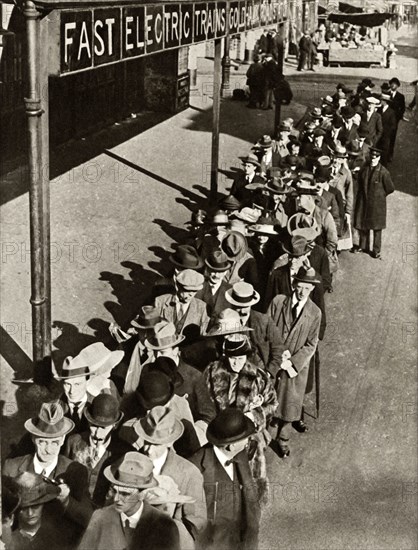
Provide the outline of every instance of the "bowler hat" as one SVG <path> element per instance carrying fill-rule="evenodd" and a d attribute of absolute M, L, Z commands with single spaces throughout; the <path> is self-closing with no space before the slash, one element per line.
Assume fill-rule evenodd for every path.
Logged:
<path fill-rule="evenodd" d="M 184 504 L 195 502 L 196 499 L 190 496 L 181 494 L 181 493 L 177 484 L 169 475 L 155 475 L 158 486 L 147 489 L 143 492 L 144 501 L 153 506 L 169 503 Z"/>
<path fill-rule="evenodd" d="M 357 133 L 360 138 L 365 138 L 369 135 L 369 131 L 366 125 L 362 124 L 360 124 L 359 129 L 358 127 Z"/>
<path fill-rule="evenodd" d="M 204 276 L 200 273 L 191 269 L 185 269 L 179 273 L 176 277 L 176 284 L 177 284 L 187 291 L 196 291 L 196 292 L 202 288 L 204 283 Z"/>
<path fill-rule="evenodd" d="M 146 305 L 141 308 L 139 313 L 135 319 L 131 321 L 131 325 L 138 328 L 143 329 L 148 329 L 154 327 L 157 323 L 161 321 L 161 317 L 160 317 L 158 309 L 151 305 Z"/>
<path fill-rule="evenodd" d="M 20 508 L 26 508 L 30 506 L 36 506 L 44 504 L 57 498 L 60 493 L 60 490 L 58 486 L 45 480 L 43 476 L 32 472 L 25 471 L 13 479 L 16 483 L 19 497 L 20 497 Z"/>
<path fill-rule="evenodd" d="M 161 406 L 166 404 L 174 395 L 174 383 L 162 372 L 154 370 L 144 372 L 141 377 L 137 388 L 135 391 L 135 395 L 141 405 L 147 410 L 149 410 L 156 406 Z"/>
<path fill-rule="evenodd" d="M 354 109 L 350 106 L 346 106 L 341 108 L 341 113 L 342 117 L 346 119 L 350 119 L 354 117 L 355 113 Z"/>
<path fill-rule="evenodd" d="M 38 437 L 47 438 L 57 438 L 68 434 L 74 427 L 74 422 L 64 416 L 63 409 L 59 401 L 42 403 L 37 417 L 31 418 L 26 421 L 24 425 L 25 429 L 30 433 Z"/>
<path fill-rule="evenodd" d="M 174 360 L 169 357 L 161 356 L 157 358 L 156 357 L 155 361 L 146 365 L 147 371 L 145 372 L 160 372 L 164 374 L 171 380 L 174 385 L 174 388 L 177 388 L 182 385 L 184 381 L 183 377 L 180 373 L 176 364 Z"/>
<path fill-rule="evenodd" d="M 327 135 L 326 134 L 325 130 L 321 128 L 316 128 L 314 131 L 313 135 L 316 137 L 323 136 Z"/>
<path fill-rule="evenodd" d="M 225 299 L 230 303 L 235 306 L 240 307 L 247 307 L 252 306 L 259 302 L 260 298 L 259 294 L 250 283 L 245 282 L 241 281 L 234 284 L 233 287 L 225 292 Z"/>
<path fill-rule="evenodd" d="M 291 245 L 290 249 L 286 248 L 283 244 L 283 250 L 291 256 L 294 257 L 299 257 L 304 255 L 312 251 L 312 248 L 310 247 L 306 238 L 297 234 L 296 236 L 292 236 L 291 241 Z"/>
<path fill-rule="evenodd" d="M 225 211 L 229 211 L 229 212 L 238 210 L 241 208 L 241 204 L 239 200 L 235 197 L 231 195 L 230 195 L 226 197 L 221 201 L 220 200 L 219 206 Z"/>
<path fill-rule="evenodd" d="M 247 335 L 241 332 L 237 332 L 225 336 L 223 344 L 223 350 L 225 355 L 229 357 L 234 357 L 246 355 L 251 352 L 251 345 Z"/>
<path fill-rule="evenodd" d="M 229 270 L 232 264 L 232 263 L 228 257 L 223 251 L 219 250 L 214 250 L 205 260 L 205 264 L 210 270 L 218 272 L 224 272 Z"/>
<path fill-rule="evenodd" d="M 400 82 L 398 78 L 396 77 L 394 77 L 389 80 L 389 84 L 395 83 L 399 88 L 400 86 Z"/>
<path fill-rule="evenodd" d="M 294 277 L 293 280 L 295 281 L 317 285 L 321 283 L 321 281 L 314 268 L 302 266 Z"/>
<path fill-rule="evenodd" d="M 152 460 L 138 452 L 132 451 L 127 453 L 117 461 L 111 465 L 106 467 L 103 472 L 105 476 L 113 485 L 130 488 L 143 489 L 156 486 L 157 482 L 153 476 L 153 470 L 154 466 Z"/>
<path fill-rule="evenodd" d="M 169 256 L 169 259 L 172 264 L 182 269 L 199 269 L 203 266 L 203 262 L 198 253 L 194 247 L 190 245 L 179 245 L 176 249 L 174 253 Z"/>
<path fill-rule="evenodd" d="M 119 404 L 117 399 L 111 394 L 98 394 L 93 400 L 84 410 L 84 415 L 90 424 L 94 426 L 107 427 L 118 423 L 122 420 L 123 414 L 119 409 Z"/>
<path fill-rule="evenodd" d="M 215 446 L 224 446 L 246 438 L 255 433 L 255 425 L 240 409 L 234 408 L 227 408 L 222 411 L 209 423 L 206 434 L 208 441 Z"/>
<path fill-rule="evenodd" d="M 329 166 L 320 165 L 316 168 L 315 175 L 315 179 L 318 180 L 324 179 L 322 180 L 326 181 L 330 178 L 331 174 L 331 167 Z"/>
<path fill-rule="evenodd" d="M 231 334 L 247 332 L 254 330 L 247 327 L 242 326 L 241 321 L 240 315 L 237 311 L 230 308 L 227 308 L 220 312 L 215 321 L 213 325 L 210 330 L 204 335 L 208 337 L 219 336 L 224 336 L 228 334 Z"/>
<path fill-rule="evenodd" d="M 160 350 L 175 347 L 181 342 L 183 341 L 185 337 L 176 333 L 176 329 L 174 324 L 165 320 L 163 320 L 156 324 L 153 329 L 153 334 L 148 337 L 145 341 L 145 346 L 150 349 L 155 350 Z"/>
<path fill-rule="evenodd" d="M 148 411 L 145 417 L 138 420 L 134 425 L 134 429 L 137 434 L 143 441 L 154 444 L 165 445 L 172 444 L 182 436 L 184 429 L 182 422 L 176 416 L 172 410 L 163 406 L 156 406 Z"/>
<path fill-rule="evenodd" d="M 332 107 L 333 107 L 334 103 L 333 97 L 330 95 L 328 95 L 322 98 L 321 99 L 322 104 L 325 105 Z"/>
<path fill-rule="evenodd" d="M 323 116 L 328 118 L 332 118 L 334 116 L 335 112 L 335 108 L 332 106 L 327 104 L 323 108 L 322 106 L 322 111 L 321 111 Z"/>

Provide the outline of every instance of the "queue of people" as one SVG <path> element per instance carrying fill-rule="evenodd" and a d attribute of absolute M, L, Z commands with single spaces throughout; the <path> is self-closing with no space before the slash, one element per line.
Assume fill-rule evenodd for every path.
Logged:
<path fill-rule="evenodd" d="M 114 550 L 257 550 L 261 510 L 270 496 L 266 450 L 270 446 L 281 461 L 292 454 L 292 440 L 307 431 L 307 396 L 315 391 L 318 400 L 320 377 L 320 341 L 325 337 L 327 294 L 338 290 L 335 279 L 342 251 L 369 253 L 372 258 L 381 259 L 382 231 L 386 226 L 386 196 L 395 190 L 387 167 L 395 151 L 396 127 L 403 115 L 404 103 L 395 78 L 377 94 L 372 81 L 364 79 L 355 93 L 342 85 L 310 111 L 301 131 L 295 128 L 291 119 L 282 120 L 275 136 L 262 135 L 242 159 L 242 167 L 228 194 L 220 199 L 215 209 L 193 212 L 187 239 L 169 256 L 171 276 L 154 284 L 150 295 L 128 327 L 110 326 L 114 349 L 97 342 L 65 360 L 55 375 L 63 390 L 59 399 L 42 404 L 38 413 L 24 422 L 26 434 L 3 465 L 3 537 L 7 549 Z"/>

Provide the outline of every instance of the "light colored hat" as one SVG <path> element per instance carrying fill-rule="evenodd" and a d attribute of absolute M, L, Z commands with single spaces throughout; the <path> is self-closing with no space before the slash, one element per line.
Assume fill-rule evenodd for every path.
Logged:
<path fill-rule="evenodd" d="M 176 283 L 180 285 L 184 290 L 189 291 L 198 291 L 203 288 L 204 280 L 204 276 L 196 271 L 191 269 L 185 269 L 178 274 L 176 278 Z"/>
<path fill-rule="evenodd" d="M 254 209 L 249 207 L 244 207 L 243 209 L 238 212 L 235 213 L 234 216 L 239 219 L 243 221 L 248 223 L 252 223 L 252 224 L 257 222 L 260 216 L 260 213 L 258 209 Z"/>
<path fill-rule="evenodd" d="M 377 106 L 381 105 L 380 104 L 380 100 L 373 96 L 370 96 L 366 98 L 366 101 L 370 104 Z"/>
<path fill-rule="evenodd" d="M 275 231 L 274 226 L 273 224 L 263 223 L 259 223 L 248 227 L 249 230 L 254 233 L 258 233 L 264 235 L 276 235 L 278 234 L 276 230 Z"/>
<path fill-rule="evenodd" d="M 186 338 L 182 335 L 177 334 L 175 326 L 173 323 L 164 320 L 154 326 L 154 334 L 145 340 L 145 346 L 150 349 L 155 350 L 160 350 L 175 347 Z"/>
<path fill-rule="evenodd" d="M 223 336 L 228 334 L 243 333 L 249 332 L 253 330 L 247 327 L 243 327 L 241 321 L 240 315 L 237 311 L 230 308 L 227 308 L 220 312 L 214 324 L 210 330 L 204 335 L 208 337 L 219 336 Z"/>
<path fill-rule="evenodd" d="M 288 233 L 292 236 L 304 236 L 309 243 L 315 240 L 319 234 L 319 230 L 318 225 L 314 217 L 299 212 L 290 217 L 288 221 L 287 228 Z"/>
<path fill-rule="evenodd" d="M 157 482 L 153 476 L 153 462 L 147 457 L 141 453 L 132 451 L 127 453 L 120 459 L 113 464 L 105 468 L 103 473 L 108 480 L 114 485 L 124 487 L 142 489 L 156 486 Z"/>
<path fill-rule="evenodd" d="M 144 501 L 153 506 L 169 503 L 184 504 L 196 502 L 194 501 L 197 500 L 190 496 L 181 494 L 177 484 L 170 476 L 162 475 L 161 474 L 155 476 L 158 486 L 148 489 L 143 492 Z"/>
<path fill-rule="evenodd" d="M 238 307 L 247 307 L 252 306 L 259 302 L 260 298 L 259 294 L 250 283 L 242 282 L 238 282 L 233 285 L 233 287 L 225 292 L 225 299 L 230 303 Z"/>
<path fill-rule="evenodd" d="M 257 156 L 253 154 L 250 154 L 244 157 L 240 157 L 240 161 L 241 160 L 243 164 L 252 164 L 257 167 L 260 167 L 260 163 L 258 160 Z"/>
<path fill-rule="evenodd" d="M 242 220 L 238 219 L 231 219 L 228 228 L 231 231 L 235 231 L 240 233 L 244 236 L 248 235 L 247 234 L 247 227 L 246 223 Z"/>
<path fill-rule="evenodd" d="M 161 445 L 168 445 L 173 443 L 181 437 L 184 431 L 184 427 L 180 419 L 178 419 L 173 411 L 167 407 L 161 406 L 156 406 L 147 412 L 147 415 L 136 422 L 133 427 L 138 436 L 145 442 Z"/>
<path fill-rule="evenodd" d="M 227 225 L 229 221 L 228 215 L 227 215 L 225 211 L 221 210 L 217 210 L 214 214 L 212 218 L 208 220 L 208 225 L 216 225 L 214 226 L 221 225 Z"/>
<path fill-rule="evenodd" d="M 109 372 L 123 359 L 124 352 L 119 350 L 111 351 L 102 342 L 96 342 L 86 347 L 75 357 L 68 356 L 64 361 L 60 375 L 56 376 L 56 379 L 61 380 L 75 378 L 81 376 L 87 376 L 100 373 Z"/>
<path fill-rule="evenodd" d="M 38 416 L 27 420 L 24 425 L 25 429 L 30 433 L 38 437 L 47 438 L 57 438 L 68 434 L 74 427 L 74 422 L 64 416 L 63 408 L 57 400 L 56 402 L 42 403 Z"/>

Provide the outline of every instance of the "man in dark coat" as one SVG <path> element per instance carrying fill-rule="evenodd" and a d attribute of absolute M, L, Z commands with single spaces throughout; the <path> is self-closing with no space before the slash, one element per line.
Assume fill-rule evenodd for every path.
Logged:
<path fill-rule="evenodd" d="M 382 231 L 386 226 L 386 197 L 395 190 L 389 171 L 380 163 L 381 151 L 375 148 L 370 148 L 370 162 L 360 171 L 358 179 L 358 191 L 356 201 L 354 219 L 354 227 L 360 232 L 360 239 L 359 248 L 355 250 L 358 252 L 369 250 L 369 231 L 373 230 L 373 249 L 371 252 L 372 258 L 381 259 L 381 251 Z"/>
<path fill-rule="evenodd" d="M 8 459 L 4 462 L 3 474 L 13 478 L 25 472 L 35 473 L 41 475 L 52 484 L 56 484 L 59 489 L 59 493 L 56 499 L 48 505 L 49 511 L 53 517 L 59 521 L 64 533 L 68 534 L 72 543 L 76 542 L 83 529 L 88 525 L 93 509 L 88 493 L 88 472 L 84 466 L 60 454 L 66 435 L 74 428 L 74 423 L 64 416 L 62 408 L 58 402 L 43 403 L 37 417 L 29 419 L 25 422 L 25 429 L 31 434 L 35 449 L 35 454 Z"/>
<path fill-rule="evenodd" d="M 397 123 L 396 131 L 392 136 L 390 147 L 390 153 L 389 160 L 391 160 L 393 156 L 397 132 L 397 128 L 400 120 L 402 121 L 405 110 L 405 96 L 397 90 L 400 86 L 400 82 L 398 78 L 394 77 L 389 81 L 390 89 L 390 94 L 392 103 L 391 106 L 395 112 Z"/>
<path fill-rule="evenodd" d="M 248 443 L 248 439 L 255 431 L 254 423 L 238 409 L 228 408 L 219 413 L 206 430 L 209 443 L 201 449 L 191 458 L 191 462 L 197 466 L 203 475 L 207 504 L 208 526 L 201 538 L 201 549 L 256 550 L 258 546 L 258 537 L 260 517 L 260 509 L 256 485 L 252 479 L 246 447 Z"/>
<path fill-rule="evenodd" d="M 366 99 L 367 103 L 367 108 L 366 112 L 362 116 L 361 123 L 367 128 L 368 132 L 368 136 L 366 140 L 369 145 L 374 146 L 378 143 L 382 135 L 383 131 L 381 116 L 376 110 L 380 103 L 378 99 L 373 96 L 371 96 Z"/>
<path fill-rule="evenodd" d="M 253 62 L 248 69 L 246 74 L 247 78 L 247 85 L 249 86 L 249 90 L 250 94 L 248 106 L 250 108 L 260 108 L 264 99 L 264 88 L 265 84 L 264 77 L 264 68 L 262 63 L 261 58 L 257 58 Z"/>
<path fill-rule="evenodd" d="M 386 167 L 392 157 L 393 150 L 391 145 L 394 143 L 397 129 L 398 121 L 390 99 L 390 95 L 382 92 L 381 97 L 382 108 L 381 113 L 383 132 L 381 137 L 377 145 L 382 152 L 381 161 L 382 165 Z"/>
<path fill-rule="evenodd" d="M 251 154 L 241 158 L 243 166 L 243 170 L 239 172 L 234 181 L 230 191 L 230 194 L 240 202 L 242 206 L 252 206 L 252 198 L 253 194 L 251 189 L 248 189 L 248 186 L 258 184 L 264 184 L 265 182 L 264 178 L 260 176 L 257 172 L 260 168 L 260 164 L 255 154 Z"/>
<path fill-rule="evenodd" d="M 263 62 L 264 72 L 264 76 L 265 90 L 263 106 L 262 108 L 265 110 L 269 109 L 273 109 L 274 105 L 274 91 L 280 79 L 281 74 L 277 64 L 272 55 L 269 52 L 265 57 Z"/>
<path fill-rule="evenodd" d="M 114 503 L 94 512 L 89 525 L 77 550 L 180 550 L 178 529 L 175 522 L 166 514 L 156 509 L 143 501 L 141 493 L 145 489 L 156 486 L 157 482 L 153 475 L 153 465 L 150 459 L 136 452 L 128 452 L 116 463 L 107 467 L 104 472 L 111 485 Z"/>
<path fill-rule="evenodd" d="M 302 71 L 305 67 L 305 65 L 308 60 L 311 53 L 311 38 L 309 34 L 305 32 L 300 39 L 299 44 L 299 60 L 297 70 Z"/>

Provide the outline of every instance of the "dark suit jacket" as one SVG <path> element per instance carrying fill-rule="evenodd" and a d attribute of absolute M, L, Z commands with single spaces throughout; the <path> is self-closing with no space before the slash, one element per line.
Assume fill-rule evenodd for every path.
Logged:
<path fill-rule="evenodd" d="M 184 379 L 182 385 L 175 389 L 175 394 L 182 396 L 187 394 L 187 399 L 195 421 L 203 420 L 209 423 L 216 415 L 216 411 L 213 404 L 204 380 L 203 374 L 198 370 L 180 359 L 178 370 Z"/>
<path fill-rule="evenodd" d="M 382 136 L 383 130 L 382 122 L 380 113 L 374 112 L 371 116 L 369 121 L 367 121 L 367 113 L 363 113 L 361 121 L 367 127 L 368 131 L 368 136 L 366 140 L 370 145 L 375 146 L 378 142 Z"/>
<path fill-rule="evenodd" d="M 218 315 L 222 311 L 231 305 L 226 301 L 225 296 L 225 292 L 233 286 L 225 281 L 222 281 L 217 292 L 213 295 L 208 282 L 206 280 L 203 287 L 196 295 L 196 298 L 206 303 L 208 308 L 208 313 L 211 318 Z"/>
<path fill-rule="evenodd" d="M 396 117 L 398 122 L 402 119 L 405 111 L 405 96 L 397 90 L 395 94 L 392 98 L 392 102 L 391 106 L 394 111 L 395 111 Z"/>
<path fill-rule="evenodd" d="M 59 455 L 57 466 L 52 476 L 55 479 L 61 478 L 70 487 L 70 493 L 68 505 L 64 508 L 60 502 L 56 500 L 46 504 L 45 508 L 54 520 L 59 521 L 63 531 L 63 534 L 73 541 L 76 541 L 83 529 L 87 527 L 93 511 L 93 507 L 88 494 L 88 471 L 84 466 L 75 461 L 72 461 L 63 455 Z M 18 458 L 7 459 L 4 464 L 2 474 L 14 478 L 24 472 L 30 472 L 34 473 L 33 462 L 33 455 L 26 455 Z"/>
<path fill-rule="evenodd" d="M 77 433 L 81 433 L 88 430 L 88 422 L 84 414 L 79 415 L 77 420 L 71 416 L 67 396 L 63 393 L 60 397 L 59 401 L 62 407 L 64 412 L 64 416 L 73 420 L 75 424 L 73 431 L 72 429 L 72 434 Z M 93 401 L 94 397 L 88 394 L 86 406 Z M 82 410 L 84 411 L 85 406 Z"/>
<path fill-rule="evenodd" d="M 252 201 L 253 193 L 250 189 L 249 191 L 246 186 L 249 185 L 245 177 L 245 174 L 242 170 L 235 178 L 232 186 L 230 192 L 230 194 L 240 201 L 242 206 L 252 206 Z M 265 182 L 264 178 L 256 173 L 251 183 L 252 184 L 264 184 Z"/>
<path fill-rule="evenodd" d="M 279 367 L 281 360 L 281 349 L 278 345 L 278 335 L 275 327 L 271 320 L 265 313 L 261 313 L 257 311 L 251 310 L 247 326 L 253 330 L 249 334 L 250 339 L 254 352 L 252 356 L 252 362 L 271 372 L 275 372 Z"/>
<path fill-rule="evenodd" d="M 251 475 L 247 451 L 243 451 L 234 457 L 234 469 L 235 479 L 239 486 L 234 485 L 215 455 L 212 445 L 207 444 L 189 459 L 203 474 L 207 505 L 207 510 L 209 522 L 206 538 L 201 546 L 205 548 L 205 542 L 210 544 L 214 547 L 231 550 L 255 550 L 258 545 L 258 536 L 260 517 L 260 509 L 256 487 Z"/>
<path fill-rule="evenodd" d="M 120 515 L 113 505 L 96 510 L 77 550 L 180 550 L 178 529 L 172 518 L 144 502 L 144 507 L 131 541 L 128 544 L 121 521 Z"/>
<path fill-rule="evenodd" d="M 388 159 L 390 153 L 390 149 L 391 143 L 395 138 L 397 129 L 398 121 L 394 110 L 390 107 L 388 107 L 385 112 L 381 112 L 383 131 L 382 135 L 377 145 L 382 151 L 382 163 L 385 165 Z"/>
<path fill-rule="evenodd" d="M 339 138 L 342 144 L 345 145 L 347 143 L 356 139 L 358 135 L 357 133 L 358 127 L 356 124 L 352 124 L 351 128 L 349 129 L 348 130 L 344 124 L 339 133 Z"/>
<path fill-rule="evenodd" d="M 384 229 L 386 226 L 386 196 L 395 190 L 389 171 L 380 164 L 373 170 L 368 163 L 359 173 L 358 184 L 358 191 L 356 201 L 354 219 L 354 227 L 359 230 Z"/>

